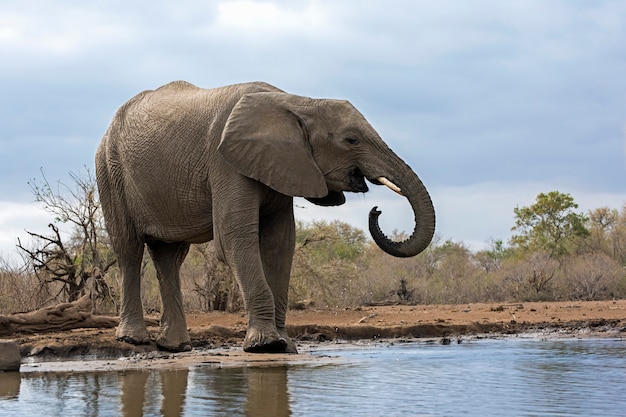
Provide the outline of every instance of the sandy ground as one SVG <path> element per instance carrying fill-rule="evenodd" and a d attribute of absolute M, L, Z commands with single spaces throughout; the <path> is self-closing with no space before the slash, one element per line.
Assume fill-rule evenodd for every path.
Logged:
<path fill-rule="evenodd" d="M 246 354 L 240 348 L 246 330 L 246 315 L 242 313 L 231 314 L 220 312 L 203 313 L 195 312 L 186 314 L 194 351 L 186 353 L 159 352 L 155 345 L 135 346 L 115 341 L 115 329 L 78 329 L 56 333 L 16 334 L 3 338 L 14 340 L 20 344 L 23 360 L 22 371 L 98 370 L 188 366 L 202 364 L 264 365 L 288 362 L 299 363 L 320 360 L 309 354 L 312 350 L 331 344 L 361 341 L 430 341 L 444 343 L 461 341 L 465 338 L 494 337 L 529 334 L 545 337 L 626 337 L 626 300 L 599 302 L 507 303 L 450 305 L 406 305 L 376 306 L 345 309 L 290 311 L 287 316 L 288 332 L 299 344 L 300 355 L 269 354 Z M 155 337 L 158 332 L 157 317 L 151 317 L 153 326 L 148 328 Z"/>

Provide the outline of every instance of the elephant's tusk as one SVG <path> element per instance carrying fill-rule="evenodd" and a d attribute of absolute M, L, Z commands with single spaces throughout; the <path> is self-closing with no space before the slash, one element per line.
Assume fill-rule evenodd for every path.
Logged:
<path fill-rule="evenodd" d="M 399 194 L 399 195 L 403 195 L 401 189 L 385 177 L 378 177 L 377 180 L 382 184 L 386 186 L 393 191 Z"/>

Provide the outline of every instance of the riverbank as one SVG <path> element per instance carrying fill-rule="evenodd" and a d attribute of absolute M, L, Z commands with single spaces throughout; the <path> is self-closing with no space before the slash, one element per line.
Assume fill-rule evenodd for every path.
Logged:
<path fill-rule="evenodd" d="M 450 305 L 401 305 L 371 306 L 348 309 L 335 309 L 290 311 L 287 318 L 288 332 L 298 343 L 302 351 L 324 342 L 335 341 L 355 342 L 388 339 L 403 341 L 430 339 L 444 343 L 470 337 L 491 337 L 532 333 L 552 337 L 585 336 L 626 337 L 626 300 L 610 301 L 529 303 L 493 303 Z M 115 341 L 115 328 L 81 329 L 59 332 L 27 334 L 18 333 L 2 338 L 15 340 L 19 345 L 25 363 L 85 358 L 105 360 L 123 358 L 119 365 L 131 366 L 134 362 L 143 368 L 149 363 L 183 360 L 191 363 L 241 361 L 260 362 L 282 360 L 284 355 L 271 355 L 245 354 L 239 349 L 246 331 L 246 317 L 244 313 L 204 312 L 187 313 L 187 323 L 195 352 L 180 354 L 159 352 L 155 345 L 135 346 Z M 157 316 L 147 318 L 153 338 L 158 333 Z M 292 354 L 289 361 L 306 360 L 305 355 L 298 359 Z"/>

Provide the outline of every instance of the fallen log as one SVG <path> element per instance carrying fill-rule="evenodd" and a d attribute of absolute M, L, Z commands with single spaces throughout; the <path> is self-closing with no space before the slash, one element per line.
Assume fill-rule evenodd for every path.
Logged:
<path fill-rule="evenodd" d="M 75 301 L 68 303 L 63 303 L 43 308 L 32 312 L 15 314 L 4 316 L 0 316 L 0 336 L 8 336 L 17 333 L 37 333 L 69 330 L 79 328 L 111 328 L 118 325 L 119 319 L 115 317 L 92 315 L 92 300 L 88 294 Z"/>

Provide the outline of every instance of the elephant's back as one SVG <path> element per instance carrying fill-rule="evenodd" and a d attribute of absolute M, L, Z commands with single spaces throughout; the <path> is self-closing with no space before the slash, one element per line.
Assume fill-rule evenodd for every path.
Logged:
<path fill-rule="evenodd" d="M 219 144 L 221 133 L 233 107 L 244 94 L 265 91 L 281 91 L 266 83 L 246 83 L 211 89 L 199 88 L 185 81 L 174 81 L 155 90 L 145 91 L 135 96 L 119 109 L 110 127 L 106 140 L 109 146 L 115 149 L 121 163 L 127 166 L 140 167 L 148 162 L 157 165 L 146 168 L 151 172 L 170 163 L 178 163 L 197 164 L 202 162 L 194 159 L 211 157 Z M 179 155 L 185 160 L 175 160 L 169 155 Z"/>
<path fill-rule="evenodd" d="M 175 81 L 153 90 L 143 91 L 132 98 L 118 110 L 111 126 L 110 139 L 130 146 L 136 145 L 142 147 L 149 143 L 153 146 L 158 146 L 160 142 L 173 142 L 209 140 L 213 137 L 207 137 L 208 132 L 222 129 L 232 109 L 244 94 L 256 92 L 282 91 L 268 83 L 259 82 L 245 83 L 210 89 L 203 89 L 185 81 Z"/>
<path fill-rule="evenodd" d="M 158 235 L 151 224 L 158 224 L 174 233 L 184 233 L 185 229 L 197 228 L 211 230 L 211 192 L 208 178 L 210 167 L 219 162 L 216 150 L 224 126 L 232 108 L 245 93 L 279 90 L 265 83 L 247 83 L 212 89 L 203 89 L 186 82 L 176 81 L 156 89 L 140 93 L 131 99 L 118 110 L 98 150 L 97 171 L 104 172 L 101 176 L 109 186 L 102 187 L 102 193 L 118 193 L 139 232 L 154 236 Z"/>

